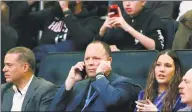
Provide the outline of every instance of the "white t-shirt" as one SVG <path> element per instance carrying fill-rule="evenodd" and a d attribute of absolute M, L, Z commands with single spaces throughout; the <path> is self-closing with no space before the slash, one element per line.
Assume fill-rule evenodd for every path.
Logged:
<path fill-rule="evenodd" d="M 180 11 L 179 14 L 176 20 L 177 21 L 179 21 L 179 18 L 187 12 L 187 11 L 192 10 L 192 1 L 182 1 L 180 4 L 180 9 L 179 7 Z"/>

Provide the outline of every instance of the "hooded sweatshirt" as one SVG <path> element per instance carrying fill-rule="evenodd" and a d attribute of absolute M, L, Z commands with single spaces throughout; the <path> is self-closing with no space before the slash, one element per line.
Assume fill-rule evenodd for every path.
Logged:
<path fill-rule="evenodd" d="M 30 28 L 31 32 L 42 30 L 43 32 L 40 40 L 40 44 L 56 44 L 62 41 L 66 41 L 67 40 L 72 41 L 77 51 L 78 50 L 84 50 L 89 43 L 94 39 L 95 35 L 99 33 L 99 28 L 101 27 L 102 23 L 100 19 L 97 15 L 97 7 L 90 11 L 89 11 L 85 8 L 84 7 L 81 13 L 75 15 L 71 13 L 70 12 L 69 16 L 65 17 L 61 8 L 58 2 L 55 3 L 53 7 L 46 9 L 33 13 L 29 13 L 33 5 L 29 6 L 27 2 L 22 2 L 19 6 L 16 12 L 13 16 L 12 14 L 11 20 L 12 26 L 17 27 L 24 28 L 22 29 L 29 28 Z"/>
<path fill-rule="evenodd" d="M 143 9 L 137 16 L 133 17 L 129 16 L 125 11 L 123 14 L 123 16 L 126 22 L 136 30 L 146 36 L 154 40 L 155 42 L 155 48 L 156 50 L 160 50 L 164 49 L 164 37 L 165 33 L 164 29 L 164 24 L 156 14 L 152 13 L 152 12 L 150 9 L 144 8 Z M 139 41 L 140 40 L 135 39 L 130 33 L 125 31 L 121 28 L 116 28 L 110 29 L 108 28 L 104 36 L 105 37 L 96 37 L 96 39 L 99 39 L 111 45 L 115 45 L 121 50 L 145 50 L 148 49 L 144 47 Z"/>

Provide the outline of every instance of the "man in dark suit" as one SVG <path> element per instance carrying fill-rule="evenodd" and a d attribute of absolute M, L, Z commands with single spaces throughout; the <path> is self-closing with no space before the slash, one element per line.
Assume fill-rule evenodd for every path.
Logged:
<path fill-rule="evenodd" d="M 34 76 L 35 66 L 35 58 L 33 53 L 30 49 L 23 47 L 16 47 L 11 49 L 6 53 L 4 61 L 5 66 L 4 66 L 3 70 L 5 77 L 7 83 L 1 85 L 1 111 L 47 111 L 48 108 L 52 100 L 54 95 L 57 90 L 57 86 L 41 78 L 38 78 Z"/>
<path fill-rule="evenodd" d="M 110 47 L 105 43 L 100 41 L 94 41 L 88 45 L 86 49 L 84 58 L 84 62 L 78 62 L 76 65 L 72 66 L 67 78 L 65 82 L 56 94 L 50 108 L 51 108 L 51 111 L 126 111 L 131 108 L 129 107 L 131 103 L 134 99 L 136 97 L 137 93 L 133 87 L 137 86 L 130 82 L 132 80 L 125 77 L 119 75 L 111 71 L 111 64 L 112 60 Z"/>

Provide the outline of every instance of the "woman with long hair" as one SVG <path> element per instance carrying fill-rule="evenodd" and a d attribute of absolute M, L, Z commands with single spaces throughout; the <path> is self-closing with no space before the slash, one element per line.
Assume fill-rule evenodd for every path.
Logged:
<path fill-rule="evenodd" d="M 135 111 L 176 111 L 182 108 L 186 107 L 186 105 L 182 103 L 181 104 L 181 99 L 179 95 L 179 93 L 178 86 L 181 81 L 182 77 L 182 73 L 180 61 L 178 57 L 175 52 L 176 51 L 170 50 L 166 50 L 159 53 L 154 63 L 153 64 L 151 69 L 148 75 L 147 82 L 145 90 L 140 92 L 138 97 L 138 101 L 136 101 L 136 107 Z"/>

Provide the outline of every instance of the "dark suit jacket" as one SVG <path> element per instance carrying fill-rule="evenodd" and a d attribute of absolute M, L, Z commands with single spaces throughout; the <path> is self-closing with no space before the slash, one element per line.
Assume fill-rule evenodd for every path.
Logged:
<path fill-rule="evenodd" d="M 91 101 L 88 106 L 85 110 L 88 111 L 127 111 L 129 108 L 129 103 L 131 103 L 133 98 L 137 95 L 137 92 L 135 92 L 134 87 L 136 85 L 134 85 L 130 82 L 131 80 L 127 78 L 114 73 L 112 73 L 106 78 L 101 78 L 92 82 L 92 87 L 95 89 L 96 93 L 93 97 L 94 97 Z M 73 88 L 69 91 L 66 91 L 64 85 L 57 92 L 51 105 L 51 111 L 76 111 L 78 107 L 82 101 L 85 97 L 83 96 L 87 96 L 88 90 L 90 83 L 90 79 L 88 79 L 81 81 L 77 82 Z"/>
<path fill-rule="evenodd" d="M 48 108 L 58 88 L 57 87 L 57 86 L 41 78 L 38 78 L 34 76 L 28 89 L 25 97 L 23 102 L 21 111 L 44 111 L 48 110 Z M 14 92 L 14 90 L 12 88 L 13 84 L 9 83 L 8 83 L 1 85 L 1 111 L 11 111 L 13 98 Z"/>

